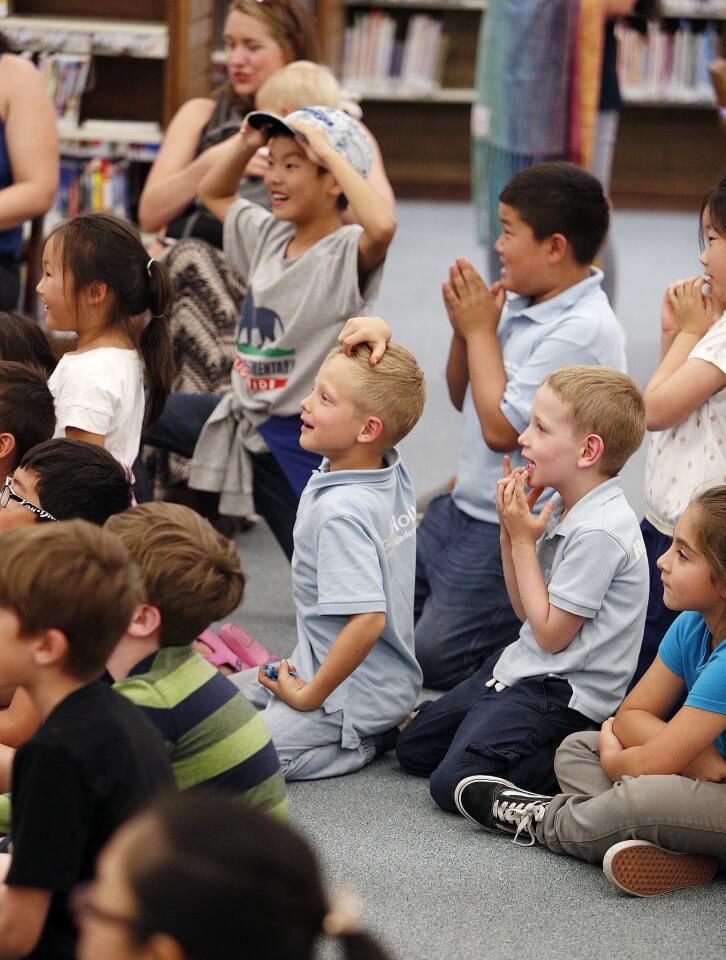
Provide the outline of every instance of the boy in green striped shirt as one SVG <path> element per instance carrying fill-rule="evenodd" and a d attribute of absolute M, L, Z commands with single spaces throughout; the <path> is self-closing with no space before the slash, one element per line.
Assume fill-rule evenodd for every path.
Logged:
<path fill-rule="evenodd" d="M 227 678 L 191 648 L 194 640 L 210 623 L 232 612 L 241 602 L 245 581 L 236 548 L 206 521 L 189 508 L 176 504 L 156 502 L 137 506 L 110 518 L 105 526 L 122 540 L 143 575 L 146 597 L 107 663 L 116 690 L 140 706 L 164 737 L 177 783 L 181 791 L 202 784 L 240 797 L 244 802 L 285 818 L 287 814 L 287 791 L 275 749 L 261 715 Z"/>

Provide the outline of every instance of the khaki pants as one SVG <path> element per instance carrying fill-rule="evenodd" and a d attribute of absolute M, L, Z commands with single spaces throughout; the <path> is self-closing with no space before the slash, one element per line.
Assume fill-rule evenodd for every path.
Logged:
<path fill-rule="evenodd" d="M 672 851 L 702 853 L 717 857 L 721 871 L 726 869 L 726 784 L 696 781 L 677 775 L 640 776 L 613 783 L 601 769 L 597 750 L 598 732 L 582 731 L 571 735 L 564 740 L 555 756 L 555 771 L 563 793 L 556 796 L 548 806 L 544 819 L 537 827 L 537 839 L 556 853 L 567 854 L 592 863 L 600 863 L 606 851 L 621 840 L 644 839 Z"/>

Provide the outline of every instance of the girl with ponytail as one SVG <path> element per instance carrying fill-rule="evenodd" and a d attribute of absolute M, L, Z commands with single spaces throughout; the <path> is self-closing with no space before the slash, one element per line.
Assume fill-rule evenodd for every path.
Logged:
<path fill-rule="evenodd" d="M 48 382 L 56 404 L 56 435 L 103 445 L 122 463 L 130 469 L 138 454 L 142 425 L 154 421 L 162 411 L 170 389 L 173 371 L 170 333 L 166 319 L 170 296 L 170 285 L 166 267 L 147 255 L 136 227 L 110 214 L 87 214 L 58 225 L 47 237 L 43 254 L 43 272 L 37 290 L 43 302 L 46 321 L 51 330 L 77 332 L 77 350 L 64 355 Z M 145 401 L 144 374 L 149 402 Z"/>
<path fill-rule="evenodd" d="M 77 960 L 135 960 L 147 957 L 186 960 L 314 960 L 318 938 L 328 936 L 339 940 L 346 960 L 388 960 L 382 948 L 362 929 L 356 902 L 340 896 L 329 903 L 322 886 L 318 862 L 306 841 L 289 827 L 220 794 L 195 790 L 176 795 L 127 822 L 113 837 L 98 860 L 95 882 L 74 892 L 70 901 L 80 927 Z"/>

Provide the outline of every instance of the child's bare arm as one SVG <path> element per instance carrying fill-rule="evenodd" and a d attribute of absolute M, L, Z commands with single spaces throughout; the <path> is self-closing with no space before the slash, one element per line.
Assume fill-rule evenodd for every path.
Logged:
<path fill-rule="evenodd" d="M 258 681 L 294 709 L 308 711 L 319 708 L 327 698 L 363 661 L 380 637 L 385 626 L 385 614 L 381 612 L 352 614 L 334 642 L 315 676 L 307 684 L 298 678 L 290 676 L 287 662 L 283 660 L 278 669 L 279 680 L 271 680 L 261 671 Z"/>
<path fill-rule="evenodd" d="M 662 717 L 667 716 L 683 694 L 685 687 L 683 679 L 670 671 L 658 657 L 617 711 L 612 727 L 613 733 L 624 749 L 644 746 L 661 734 L 668 725 Z M 720 782 L 726 778 L 726 761 L 710 742 L 705 748 L 681 769 L 671 771 L 696 779 Z M 648 763 L 648 752 L 640 755 L 640 760 Z M 615 762 L 606 754 L 605 763 Z M 623 758 L 631 763 L 632 757 Z M 696 714 L 704 713 L 697 709 Z"/>
<path fill-rule="evenodd" d="M 346 198 L 363 230 L 359 244 L 358 267 L 362 278 L 383 262 L 397 227 L 395 214 L 390 206 L 360 174 L 356 172 L 347 160 L 332 147 L 322 131 L 302 123 L 295 123 L 294 128 L 304 135 L 307 142 L 304 146 L 310 159 L 329 170 Z"/>
<path fill-rule="evenodd" d="M 10 704 L 5 710 L 0 711 L 0 743 L 12 747 L 18 747 L 33 734 L 40 724 L 41 720 L 40 714 L 27 693 L 23 688 L 17 688 Z M 0 790 L 4 789 L 0 785 Z"/>
<path fill-rule="evenodd" d="M 240 181 L 245 174 L 245 169 L 257 150 L 267 142 L 268 134 L 267 129 L 257 130 L 249 126 L 245 119 L 239 134 L 231 137 L 221 145 L 215 161 L 200 182 L 198 191 L 200 200 L 219 220 L 223 222 L 230 207 L 238 198 L 238 189 Z"/>
<path fill-rule="evenodd" d="M 462 410 L 467 387 L 469 382 L 468 361 L 466 343 L 455 331 L 451 339 L 449 354 L 447 360 L 446 375 L 447 385 L 451 402 L 457 410 Z"/>
<path fill-rule="evenodd" d="M 585 617 L 577 615 L 551 604 L 548 591 L 536 552 L 536 541 L 545 529 L 553 507 L 552 500 L 545 504 L 539 516 L 534 515 L 524 491 L 524 475 L 519 472 L 511 476 L 501 492 L 502 504 L 500 517 L 511 540 L 512 559 L 522 610 L 530 624 L 537 644 L 547 652 L 557 653 L 566 648 L 584 623 Z"/>
<path fill-rule="evenodd" d="M 20 960 L 31 952 L 38 943 L 46 920 L 51 900 L 51 891 L 24 887 L 9 887 L 3 884 L 0 888 L 0 960 Z"/>
<path fill-rule="evenodd" d="M 625 776 L 658 775 L 673 774 L 692 775 L 692 769 L 708 764 L 712 756 L 707 750 L 726 727 L 726 715 L 685 706 L 650 739 L 642 745 L 625 748 L 613 731 L 613 720 L 606 721 L 600 735 L 600 757 L 602 769 L 614 782 Z M 726 779 L 726 768 L 724 774 L 720 779 Z"/>
<path fill-rule="evenodd" d="M 450 394 L 455 405 L 460 395 L 462 403 L 466 382 L 471 382 L 473 398 L 486 444 L 494 451 L 507 452 L 516 448 L 518 433 L 501 411 L 501 403 L 507 384 L 507 380 L 501 348 L 497 336 L 497 329 L 505 300 L 504 291 L 498 283 L 488 288 L 473 266 L 463 258 L 458 258 L 450 269 L 449 278 L 442 288 L 444 301 L 454 332 L 463 342 L 463 350 L 457 345 L 457 357 L 466 356 L 467 368 L 467 381 L 462 384 L 461 376 L 454 378 L 447 373 Z M 453 341 L 449 364 L 455 358 Z M 452 365 L 451 375 L 457 371 Z"/>
<path fill-rule="evenodd" d="M 702 294 L 703 278 L 692 278 L 672 284 L 664 295 L 661 314 L 661 361 L 644 392 L 648 430 L 660 430 L 675 426 L 684 420 L 710 397 L 726 385 L 726 374 L 716 365 L 697 358 L 689 359 L 689 354 L 719 316 L 722 306 L 710 297 Z"/>

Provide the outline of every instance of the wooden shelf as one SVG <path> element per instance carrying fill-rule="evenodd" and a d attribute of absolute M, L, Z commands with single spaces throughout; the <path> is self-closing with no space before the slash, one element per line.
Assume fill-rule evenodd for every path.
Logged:
<path fill-rule="evenodd" d="M 366 102 L 427 103 L 456 104 L 472 104 L 474 97 L 474 92 L 472 88 L 440 88 L 429 91 L 411 90 L 382 90 L 368 89 L 360 90 L 353 86 L 349 91 L 358 100 Z"/>
<path fill-rule="evenodd" d="M 28 50 L 48 50 L 87 53 L 108 56 L 122 56 L 138 58 L 165 59 L 169 51 L 169 31 L 165 23 L 147 21 L 97 20 L 74 16 L 52 17 L 34 15 L 30 16 L 11 16 L 0 20 L 2 31 L 13 45 L 19 45 Z"/>
<path fill-rule="evenodd" d="M 467 11 L 480 12 L 486 9 L 488 0 L 453 0 L 449 2 L 445 0 L 343 0 L 345 6 L 359 8 L 401 9 L 406 11 L 417 10 L 454 11 Z"/>
<path fill-rule="evenodd" d="M 699 3 L 667 2 L 667 0 L 661 0 L 660 7 L 661 16 L 666 19 L 695 19 L 722 20 L 726 19 L 726 3 L 710 4 Z"/>
<path fill-rule="evenodd" d="M 657 108 L 669 108 L 695 110 L 712 110 L 716 108 L 715 98 L 703 99 L 669 98 L 633 95 L 633 93 L 625 91 L 622 95 L 623 102 L 630 107 Z"/>

